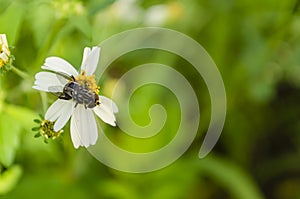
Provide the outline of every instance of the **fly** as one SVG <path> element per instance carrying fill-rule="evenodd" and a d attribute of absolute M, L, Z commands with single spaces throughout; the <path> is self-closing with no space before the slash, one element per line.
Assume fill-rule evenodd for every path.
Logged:
<path fill-rule="evenodd" d="M 49 88 L 50 91 L 60 99 L 67 100 L 71 100 L 72 98 L 75 102 L 75 106 L 76 108 L 78 104 L 82 104 L 86 108 L 93 108 L 98 105 L 100 104 L 98 94 L 90 90 L 89 90 L 88 86 L 78 83 L 74 77 L 75 76 L 70 76 L 66 74 L 59 72 L 54 72 L 57 74 L 62 77 L 69 80 L 65 85 L 62 90 L 62 92 L 60 91 L 57 92 L 55 88 Z M 58 89 L 61 90 L 61 89 L 62 88 Z"/>

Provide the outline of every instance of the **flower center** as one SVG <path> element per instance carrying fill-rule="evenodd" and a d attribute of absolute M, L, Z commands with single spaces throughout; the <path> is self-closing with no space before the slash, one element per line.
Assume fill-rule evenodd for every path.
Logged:
<path fill-rule="evenodd" d="M 5 63 L 1 58 L 0 60 L 0 68 L 2 68 L 5 64 Z"/>
<path fill-rule="evenodd" d="M 40 125 L 40 131 L 41 135 L 43 135 L 46 139 L 50 138 L 54 139 L 60 136 L 63 131 L 61 130 L 57 131 L 59 132 L 54 131 L 53 126 L 54 128 L 54 122 L 49 121 L 47 120 L 43 120 Z"/>
<path fill-rule="evenodd" d="M 98 86 L 97 85 L 95 80 L 95 76 L 94 75 L 86 76 L 86 73 L 83 69 L 80 74 L 76 77 L 75 78 L 76 81 L 83 86 L 91 91 L 97 93 L 95 94 L 99 94 L 100 87 Z"/>

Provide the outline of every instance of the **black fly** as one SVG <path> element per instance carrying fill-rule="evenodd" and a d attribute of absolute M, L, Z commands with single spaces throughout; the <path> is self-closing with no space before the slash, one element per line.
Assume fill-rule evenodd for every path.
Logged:
<path fill-rule="evenodd" d="M 70 100 L 72 99 L 76 102 L 75 107 L 79 104 L 83 104 L 85 108 L 93 108 L 101 103 L 99 103 L 99 98 L 98 94 L 92 91 L 85 85 L 78 83 L 74 77 L 60 72 L 55 72 L 56 74 L 69 80 L 65 85 L 62 90 L 62 92 L 60 91 L 55 91 L 55 88 L 49 88 L 49 91 L 55 95 L 60 99 L 66 100 Z"/>

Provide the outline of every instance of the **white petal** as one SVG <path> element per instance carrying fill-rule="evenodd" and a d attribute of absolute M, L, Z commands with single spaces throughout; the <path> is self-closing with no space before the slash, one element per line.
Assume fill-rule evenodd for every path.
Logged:
<path fill-rule="evenodd" d="M 101 104 L 93 108 L 94 111 L 97 115 L 99 117 L 103 120 L 103 122 L 107 123 L 113 126 L 116 126 L 115 120 L 116 121 L 115 117 L 113 113 L 109 108 L 108 110 L 105 106 L 101 106 Z"/>
<path fill-rule="evenodd" d="M 64 78 L 56 74 L 49 72 L 40 72 L 35 75 L 35 77 L 36 79 L 34 83 L 34 87 L 33 88 L 50 92 L 61 92 L 64 86 L 67 82 L 68 81 Z M 39 88 L 41 89 L 38 89 Z"/>
<path fill-rule="evenodd" d="M 78 75 L 78 73 L 74 67 L 69 63 L 65 60 L 61 58 L 57 57 L 48 57 L 45 61 L 44 66 L 43 64 L 42 69 L 51 70 L 51 71 L 60 72 L 67 73 L 65 74 L 76 76 Z"/>
<path fill-rule="evenodd" d="M 7 62 L 9 58 L 7 53 L 5 51 L 4 53 L 4 49 L 1 49 L 3 52 L 0 54 L 0 59 L 4 61 L 5 62 Z"/>
<path fill-rule="evenodd" d="M 78 130 L 75 119 L 75 112 L 71 118 L 70 130 L 71 138 L 74 148 L 76 148 L 76 149 L 80 146 L 82 146 L 81 139 L 80 139 Z"/>
<path fill-rule="evenodd" d="M 73 101 L 65 101 L 68 103 L 65 103 L 61 110 L 60 109 L 61 114 L 56 121 L 54 125 L 54 131 L 57 131 L 63 128 L 70 118 L 71 114 L 72 115 L 74 108 L 74 103 L 71 102 Z"/>
<path fill-rule="evenodd" d="M 114 101 L 113 101 L 110 99 L 104 96 L 99 96 L 99 98 L 100 104 L 105 106 L 109 109 L 114 113 L 117 113 L 118 112 L 118 108 Z"/>
<path fill-rule="evenodd" d="M 64 100 L 59 99 L 57 100 L 50 106 L 46 112 L 45 117 L 45 119 L 51 121 L 55 121 L 59 116 L 61 114 L 60 111 L 64 105 L 66 101 Z"/>
<path fill-rule="evenodd" d="M 48 89 L 48 88 L 41 87 L 36 85 L 35 85 L 31 87 L 37 90 L 48 92 L 49 92 Z"/>
<path fill-rule="evenodd" d="M 85 109 L 83 105 L 78 105 L 76 109 L 75 107 L 74 113 L 71 119 L 71 136 L 73 144 L 75 148 L 78 148 L 78 146 L 82 146 L 87 147 L 95 144 L 98 138 L 98 134 L 96 122 L 93 114 L 91 110 L 89 109 Z"/>
<path fill-rule="evenodd" d="M 4 46 L 8 46 L 7 37 L 6 39 L 6 34 L 0 34 L 0 44 Z"/>
<path fill-rule="evenodd" d="M 69 106 L 69 103 L 72 103 L 72 101 L 62 100 L 63 99 L 59 99 L 55 101 L 48 109 L 45 115 L 45 119 L 53 122 L 54 121 L 60 117 L 64 112 L 63 113 L 64 109 L 65 106 Z"/>
<path fill-rule="evenodd" d="M 85 70 L 86 74 L 88 75 L 92 75 L 95 71 L 97 67 L 99 59 L 100 53 L 100 48 L 98 47 L 93 47 L 91 51 L 89 47 L 88 49 L 87 46 L 84 50 L 83 58 L 81 68 L 81 70 Z"/>
<path fill-rule="evenodd" d="M 68 80 L 64 77 L 58 74 L 57 74 L 50 72 L 46 72 L 42 71 L 44 72 L 40 72 L 35 75 L 35 79 L 38 80 L 43 80 L 54 81 L 58 83 L 58 84 L 65 85 L 65 84 Z"/>
<path fill-rule="evenodd" d="M 86 68 L 86 64 L 85 63 L 91 51 L 91 48 L 87 47 L 84 48 L 83 56 L 82 60 L 81 69 L 86 70 L 85 66 Z"/>

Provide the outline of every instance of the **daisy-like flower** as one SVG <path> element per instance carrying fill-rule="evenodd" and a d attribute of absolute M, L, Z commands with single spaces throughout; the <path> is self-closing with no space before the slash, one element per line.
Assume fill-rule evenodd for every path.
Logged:
<path fill-rule="evenodd" d="M 11 58 L 11 52 L 10 52 L 6 36 L 5 34 L 0 34 L 0 68 L 1 68 L 8 64 L 12 64 L 10 63 L 12 59 Z"/>
<path fill-rule="evenodd" d="M 95 144 L 98 138 L 98 131 L 96 121 L 94 117 L 94 113 L 106 123 L 115 126 L 116 119 L 114 113 L 118 112 L 117 105 L 110 99 L 104 96 L 99 96 L 99 88 L 96 83 L 94 73 L 97 66 L 100 54 L 100 47 L 87 48 L 87 46 L 84 50 L 80 73 L 68 62 L 58 57 L 48 57 L 42 67 L 42 68 L 48 71 L 39 72 L 35 76 L 36 79 L 33 88 L 39 90 L 53 93 L 53 88 L 57 89 L 56 93 L 60 93 L 61 96 L 50 106 L 45 115 L 45 119 L 55 123 L 53 127 L 54 131 L 58 131 L 66 125 L 67 121 L 71 118 L 70 131 L 73 144 L 75 148 L 82 146 L 87 147 Z M 63 79 L 59 74 L 60 72 L 71 77 L 71 80 Z M 72 83 L 74 81 L 76 85 Z"/>

